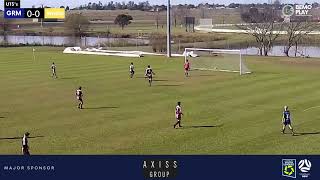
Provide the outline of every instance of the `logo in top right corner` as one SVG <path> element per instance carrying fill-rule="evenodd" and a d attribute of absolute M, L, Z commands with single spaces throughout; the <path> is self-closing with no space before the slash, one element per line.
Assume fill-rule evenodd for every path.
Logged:
<path fill-rule="evenodd" d="M 283 6 L 282 11 L 283 16 L 288 17 L 295 15 L 296 16 L 312 16 L 311 12 L 313 8 L 314 7 L 310 4 L 297 4 L 293 5 L 289 4 L 287 4 Z"/>
<path fill-rule="evenodd" d="M 298 164 L 298 167 L 300 171 L 299 175 L 300 175 L 304 178 L 306 178 L 310 176 L 311 166 L 312 166 L 311 162 L 307 159 L 302 159 L 304 160 L 300 160 Z"/>

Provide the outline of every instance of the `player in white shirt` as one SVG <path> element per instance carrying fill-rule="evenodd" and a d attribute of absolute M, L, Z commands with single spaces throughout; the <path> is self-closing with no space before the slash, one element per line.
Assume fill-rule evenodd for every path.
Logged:
<path fill-rule="evenodd" d="M 154 76 L 155 74 L 149 64 L 145 71 L 145 75 L 148 79 L 149 83 L 149 86 L 151 86 L 153 78 L 153 74 Z"/>
<path fill-rule="evenodd" d="M 83 94 L 81 86 L 80 85 L 79 89 L 77 89 L 75 94 L 77 99 L 79 102 L 78 107 L 79 109 L 83 109 Z"/>
<path fill-rule="evenodd" d="M 28 143 L 28 138 L 30 133 L 26 132 L 23 137 L 22 140 L 22 151 L 23 155 L 30 155 Z"/>
<path fill-rule="evenodd" d="M 52 77 L 57 78 L 56 67 L 55 63 L 53 62 L 51 66 L 52 72 Z"/>
<path fill-rule="evenodd" d="M 182 115 L 183 115 L 181 106 L 181 102 L 178 102 L 176 107 L 175 110 L 175 118 L 177 121 L 174 125 L 174 127 L 175 129 L 178 124 L 178 127 L 182 127 L 181 124 Z"/>
<path fill-rule="evenodd" d="M 132 61 L 129 67 L 130 77 L 131 78 L 133 78 L 135 71 L 134 70 L 134 66 Z"/>

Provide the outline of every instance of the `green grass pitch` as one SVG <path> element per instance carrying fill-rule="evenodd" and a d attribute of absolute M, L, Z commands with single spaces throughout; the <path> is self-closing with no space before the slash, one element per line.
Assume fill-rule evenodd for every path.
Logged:
<path fill-rule="evenodd" d="M 320 126 L 320 101 L 319 59 L 307 59 L 271 57 L 246 57 L 248 67 L 255 73 L 241 77 L 236 73 L 227 73 L 203 71 L 193 71 L 190 78 L 184 78 L 183 65 L 183 58 L 168 59 L 164 57 L 126 58 L 85 55 L 64 55 L 61 48 L 36 48 L 36 62 L 32 58 L 32 48 L 27 48 L 0 48 L 0 154 L 21 154 L 21 139 L 16 139 L 28 130 L 31 134 L 29 141 L 31 154 L 319 154 Z M 288 129 L 286 135 L 281 134 L 281 113 L 284 105 L 288 105 L 292 112 L 293 125 L 298 136 L 291 136 Z M 174 117 L 174 109 L 177 101 L 181 101 L 184 112 L 182 123 L 185 127 L 181 129 L 173 129 Z M 153 87 L 148 87 L 148 83 L 143 77 L 144 69 L 150 63 L 156 74 Z M 80 84 L 83 88 L 85 105 L 83 110 L 76 109 L 77 104 L 74 94 L 76 89 Z M 136 75 L 134 79 L 129 78 L 128 70 L 131 60 L 136 66 Z M 52 79 L 50 67 L 53 60 L 57 66 L 58 79 Z"/>

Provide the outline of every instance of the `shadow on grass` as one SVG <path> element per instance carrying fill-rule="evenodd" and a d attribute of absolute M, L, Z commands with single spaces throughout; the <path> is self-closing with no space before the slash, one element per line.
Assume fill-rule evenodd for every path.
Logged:
<path fill-rule="evenodd" d="M 2 118 L 6 118 L 4 117 L 0 117 L 0 119 Z"/>
<path fill-rule="evenodd" d="M 85 109 L 115 109 L 120 107 L 113 107 L 109 106 L 111 107 L 94 107 L 82 108 Z"/>
<path fill-rule="evenodd" d="M 160 81 L 158 82 L 165 81 L 169 81 L 165 79 L 155 79 L 152 81 L 157 81 L 155 82 Z"/>
<path fill-rule="evenodd" d="M 72 79 L 76 79 L 76 77 L 63 77 L 58 79 L 67 80 Z"/>
<path fill-rule="evenodd" d="M 24 137 L 7 137 L 3 138 L 0 138 L 0 140 L 10 140 L 21 139 Z M 31 136 L 27 138 L 33 139 L 31 138 L 41 138 L 45 136 Z"/>
<path fill-rule="evenodd" d="M 161 85 L 153 85 L 156 86 L 160 86 L 167 87 L 171 87 L 182 86 L 182 84 L 165 84 Z"/>
<path fill-rule="evenodd" d="M 294 136 L 298 136 L 311 135 L 315 135 L 320 134 L 320 132 L 305 132 L 301 133 L 295 133 Z"/>
<path fill-rule="evenodd" d="M 188 126 L 184 126 L 181 128 L 179 129 L 183 129 L 198 128 L 216 128 L 221 127 L 224 125 L 222 124 L 220 125 L 198 125 Z"/>
<path fill-rule="evenodd" d="M 202 74 L 204 75 L 199 75 L 200 77 L 203 76 L 203 77 L 208 76 L 217 76 L 213 74 Z"/>

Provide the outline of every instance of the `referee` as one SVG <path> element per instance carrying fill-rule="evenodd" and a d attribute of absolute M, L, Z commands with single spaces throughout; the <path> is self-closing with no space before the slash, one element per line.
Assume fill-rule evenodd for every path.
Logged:
<path fill-rule="evenodd" d="M 30 134 L 29 132 L 26 132 L 23 137 L 22 140 L 22 151 L 23 155 L 30 155 L 28 143 L 28 138 Z"/>

